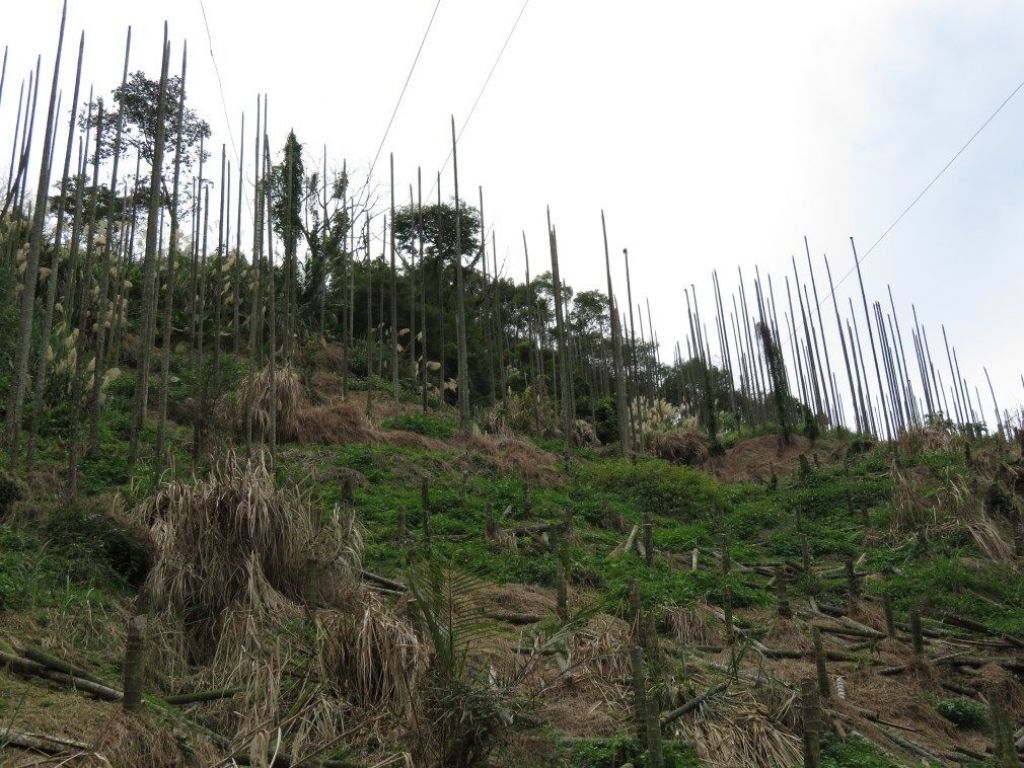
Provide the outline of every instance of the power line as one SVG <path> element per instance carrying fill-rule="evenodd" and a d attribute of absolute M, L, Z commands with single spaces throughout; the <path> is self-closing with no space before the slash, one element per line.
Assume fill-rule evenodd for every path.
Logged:
<path fill-rule="evenodd" d="M 233 133 L 230 116 L 229 116 L 223 84 L 221 76 L 213 48 L 212 36 L 203 0 L 199 0 L 200 7 L 209 44 L 209 51 L 216 75 L 226 124 L 239 175 L 242 171 L 240 157 Z M 251 216 L 252 212 L 252 206 L 247 194 L 244 183 L 241 189 Z"/>
<path fill-rule="evenodd" d="M 497 68 L 531 0 L 524 0 L 523 5 L 510 30 L 477 95 L 473 104 L 456 137 L 456 145 L 460 140 Z M 452 157 L 452 148 L 448 154 L 438 173 L 444 172 Z M 430 198 L 437 187 L 437 176 L 435 175 L 434 183 L 425 197 Z"/>
<path fill-rule="evenodd" d="M 1024 87 L 1023 79 L 1009 94 L 960 148 L 919 193 L 902 211 L 867 250 L 857 260 L 857 264 L 861 264 L 930 190 L 956 161 L 970 146 L 1004 108 Z M 836 284 L 836 289 L 856 270 L 856 265 L 842 276 Z M 818 306 L 822 306 L 833 294 L 834 290 L 828 293 Z"/>
<path fill-rule="evenodd" d="M 825 295 L 817 305 L 818 309 L 834 296 L 838 288 L 855 272 L 857 268 L 898 225 L 906 216 L 940 179 L 1009 103 L 1024 87 L 1024 79 L 1016 86 L 968 139 L 899 214 L 863 254 L 858 256 L 855 251 L 855 265 L 846 272 Z M 791 331 L 786 341 L 781 346 L 789 343 L 795 335 Z M 794 330 L 797 324 L 794 317 Z M 856 324 L 855 315 L 853 319 Z"/>
<path fill-rule="evenodd" d="M 441 0 L 437 0 L 427 26 L 424 32 L 411 66 L 401 90 L 377 150 L 368 172 L 361 194 L 369 184 L 374 170 L 400 107 L 417 65 L 438 11 Z"/>

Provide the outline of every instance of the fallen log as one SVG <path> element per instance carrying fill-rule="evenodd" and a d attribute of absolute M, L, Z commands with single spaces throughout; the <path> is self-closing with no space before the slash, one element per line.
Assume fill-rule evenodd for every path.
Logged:
<path fill-rule="evenodd" d="M 942 764 L 943 760 L 936 755 L 917 744 L 891 733 L 883 727 L 879 727 L 878 731 L 904 750 L 923 758 L 937 763 Z"/>
<path fill-rule="evenodd" d="M 695 709 L 711 698 L 728 689 L 731 683 L 721 683 L 714 686 L 704 693 L 694 698 L 677 708 L 662 716 L 661 721 L 661 726 L 664 727 L 678 719 L 687 713 Z"/>
<path fill-rule="evenodd" d="M 980 692 L 975 688 L 958 683 L 954 681 L 946 681 L 944 680 L 939 683 L 942 688 L 951 692 L 970 697 L 976 697 L 980 695 Z"/>
<path fill-rule="evenodd" d="M 374 582 L 391 590 L 398 592 L 403 592 L 407 589 L 404 584 L 377 574 L 361 569 L 360 574 L 363 579 Z"/>
<path fill-rule="evenodd" d="M 852 629 L 857 629 L 863 632 L 867 635 L 880 639 L 886 638 L 887 634 L 861 623 L 856 621 L 846 615 L 837 617 L 837 620 L 845 626 Z"/>
<path fill-rule="evenodd" d="M 0 744 L 38 751 L 49 754 L 61 754 L 73 749 L 87 752 L 91 749 L 89 745 L 61 737 L 33 733 L 22 731 L 9 727 L 5 727 L 0 730 Z"/>
<path fill-rule="evenodd" d="M 543 620 L 542 616 L 534 614 L 521 613 L 510 611 L 493 611 L 486 614 L 486 617 L 499 621 L 515 625 L 525 625 L 537 623 Z"/>
<path fill-rule="evenodd" d="M 817 622 L 812 622 L 812 626 L 824 632 L 854 637 L 866 638 L 874 640 L 884 639 L 885 635 L 874 631 L 866 631 L 862 629 L 846 626 L 838 626 Z"/>
<path fill-rule="evenodd" d="M 639 530 L 639 525 L 634 525 L 631 530 L 625 542 L 619 545 L 612 550 L 610 554 L 611 557 L 617 557 L 626 553 L 635 548 L 636 541 Z"/>
<path fill-rule="evenodd" d="M 219 689 L 221 690 L 200 691 L 191 693 L 171 695 L 164 698 L 165 703 L 173 705 L 183 705 L 195 703 L 200 703 L 219 700 L 232 697 L 241 692 L 242 688 Z"/>
<path fill-rule="evenodd" d="M 53 670 L 102 685 L 106 685 L 106 683 L 83 668 L 39 650 L 18 643 L 16 649 L 21 656 L 46 666 Z"/>
<path fill-rule="evenodd" d="M 1019 648 L 1024 648 L 1024 641 L 1014 636 L 989 627 L 979 622 L 947 612 L 940 614 L 939 620 L 944 623 L 953 626 L 991 636 L 999 637 Z"/>
<path fill-rule="evenodd" d="M 40 677 L 56 681 L 64 685 L 89 694 L 106 701 L 120 701 L 123 697 L 122 693 L 107 686 L 60 672 L 55 671 L 44 665 L 0 650 L 0 662 L 16 673 L 24 675 Z"/>

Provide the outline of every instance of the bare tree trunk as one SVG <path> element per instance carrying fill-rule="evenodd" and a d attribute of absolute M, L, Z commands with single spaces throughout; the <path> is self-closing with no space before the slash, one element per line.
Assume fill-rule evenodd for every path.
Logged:
<path fill-rule="evenodd" d="M 276 362 L 277 332 L 275 276 L 273 246 L 273 214 L 271 185 L 265 183 L 266 191 L 265 195 L 267 236 L 267 260 L 269 316 L 269 346 L 268 361 L 269 383 L 269 448 L 271 467 L 274 464 L 277 444 L 277 395 Z M 271 169 L 266 121 L 264 121 L 264 139 L 263 143 L 264 159 L 264 179 L 270 179 Z"/>
<path fill-rule="evenodd" d="M 248 455 L 252 456 L 254 403 L 253 399 L 256 371 L 261 365 L 261 333 L 263 318 L 262 295 L 262 231 L 263 189 L 260 182 L 262 162 L 261 141 L 262 137 L 261 124 L 261 97 L 257 95 L 256 126 L 254 145 L 254 169 L 253 240 L 250 271 L 251 294 L 248 317 L 249 329 L 248 394 L 246 404 L 246 445 Z"/>
<path fill-rule="evenodd" d="M 505 338 L 505 329 L 502 315 L 501 296 L 501 282 L 499 278 L 496 241 L 496 235 L 492 229 L 492 255 L 494 266 L 493 272 L 494 288 L 494 310 L 498 339 L 498 356 L 499 382 L 502 400 L 506 397 L 507 389 Z"/>
<path fill-rule="evenodd" d="M 427 304 L 426 278 L 427 274 L 426 265 L 424 261 L 424 240 L 422 202 L 422 179 L 421 168 L 417 167 L 417 221 L 419 265 L 422 271 L 421 281 L 421 354 L 422 392 L 422 410 L 426 414 L 428 402 L 427 396 L 428 386 L 428 343 Z"/>
<path fill-rule="evenodd" d="M 199 290 L 196 323 L 198 331 L 196 356 L 194 369 L 199 385 L 198 407 L 194 409 L 192 414 L 193 434 L 192 456 L 193 468 L 197 465 L 203 449 L 206 418 L 205 410 L 208 391 L 208 375 L 205 357 L 205 320 L 207 293 L 207 283 L 206 274 L 208 262 L 209 198 L 209 187 L 205 186 L 200 188 L 200 193 L 203 197 L 203 208 L 201 257 L 197 273 L 199 277 Z"/>
<path fill-rule="evenodd" d="M 394 153 L 390 157 L 390 208 L 391 212 L 390 247 L 390 317 L 391 375 L 394 401 L 397 410 L 400 401 L 399 356 L 398 311 L 397 306 L 398 301 L 395 224 Z"/>
<path fill-rule="evenodd" d="M 601 215 L 608 288 L 608 296 L 613 352 L 614 369 L 616 380 L 616 404 L 620 441 L 620 450 L 623 455 L 628 455 L 632 453 L 632 448 L 623 360 L 622 347 L 622 336 L 614 294 L 610 268 L 610 260 L 604 211 Z"/>
<path fill-rule="evenodd" d="M 46 304 L 40 334 L 41 341 L 36 366 L 36 374 L 33 383 L 33 404 L 30 425 L 30 436 L 27 451 L 27 466 L 32 467 L 41 418 L 47 371 L 48 356 L 59 278 L 62 244 L 61 239 L 64 225 L 67 190 L 78 106 L 85 38 L 83 32 L 80 39 L 76 77 L 71 109 L 55 231 L 47 284 Z M 2 93 L 3 75 L 0 75 L 0 97 Z M 7 54 L 5 47 L 4 70 L 5 75 Z"/>
<path fill-rule="evenodd" d="M 889 414 L 881 381 L 881 371 L 878 364 L 878 360 L 870 318 L 867 306 L 866 295 L 864 288 L 859 259 L 857 255 L 853 238 L 851 236 L 850 240 L 862 296 L 866 320 L 875 368 L 882 411 L 886 428 L 886 435 L 890 440 L 895 437 L 890 421 Z"/>
<path fill-rule="evenodd" d="M 156 465 L 162 468 L 164 464 L 164 444 L 167 416 L 170 359 L 172 347 L 173 327 L 172 321 L 173 315 L 175 276 L 175 263 L 178 245 L 178 207 L 180 187 L 180 171 L 183 139 L 182 134 L 187 65 L 187 46 L 183 52 L 179 99 L 177 110 L 177 130 L 175 148 L 175 156 L 170 207 L 170 233 L 165 282 L 164 309 L 162 333 L 161 366 L 158 396 L 158 408 L 159 412 L 155 448 Z"/>
<path fill-rule="evenodd" d="M 112 211 L 106 220 L 105 237 L 100 265 L 97 322 L 96 351 L 93 382 L 89 405 L 89 434 L 87 444 L 87 454 L 92 455 L 99 449 L 98 427 L 101 395 L 106 363 L 106 327 L 108 323 L 113 332 L 113 313 L 108 317 L 108 299 L 110 276 L 110 257 L 113 237 L 111 231 Z M 119 110 L 115 131 L 115 138 L 110 187 L 112 200 L 116 199 L 116 194 L 123 127 L 123 110 Z M 129 28 L 126 43 L 121 88 L 126 87 L 131 43 L 131 29 Z"/>
<path fill-rule="evenodd" d="M 457 329 L 458 363 L 457 379 L 458 383 L 458 399 L 460 422 L 460 430 L 468 431 L 470 418 L 470 387 L 468 365 L 464 278 L 462 260 L 461 215 L 458 186 L 457 144 L 456 140 L 454 116 L 451 120 L 452 136 L 452 150 L 456 213 L 455 218 L 455 262 L 457 293 Z"/>
<path fill-rule="evenodd" d="M 145 420 L 145 403 L 148 391 L 150 357 L 154 327 L 153 298 L 155 287 L 155 274 L 157 238 L 159 226 L 160 188 L 163 160 L 169 55 L 170 51 L 165 23 L 161 71 L 157 108 L 154 153 L 152 166 L 146 247 L 143 265 L 143 323 L 140 338 L 140 352 L 138 370 L 138 379 L 135 393 L 134 414 L 130 437 L 129 465 L 134 465 L 138 455 L 139 441 Z"/>
<path fill-rule="evenodd" d="M 528 247 L 524 230 L 522 234 L 524 251 L 526 287 L 529 304 L 527 311 L 527 318 L 529 342 L 529 358 L 531 399 L 534 433 L 540 435 L 539 399 L 539 378 L 538 352 L 536 348 L 536 331 L 535 324 L 536 304 L 530 276 Z"/>
<path fill-rule="evenodd" d="M 78 283 L 73 314 L 78 325 L 75 349 L 75 369 L 73 374 L 71 399 L 72 415 L 69 432 L 68 447 L 68 497 L 72 500 L 76 499 L 79 462 L 79 447 L 78 443 L 86 370 L 85 361 L 87 318 L 88 314 L 97 209 L 97 196 L 94 192 L 90 200 L 86 240 L 86 249 L 81 278 Z M 103 110 L 101 102 L 97 105 L 96 128 L 96 145 L 94 151 L 92 175 L 92 187 L 94 191 L 98 188 L 99 163 L 103 129 Z M 84 173 L 79 183 L 84 184 Z"/>
<path fill-rule="evenodd" d="M 556 230 L 551 224 L 550 211 L 548 209 L 548 233 L 552 266 L 552 274 L 557 338 L 558 342 L 559 383 L 563 438 L 569 446 L 573 440 L 574 418 L 572 411 L 571 382 L 568 343 L 565 322 L 563 302 L 563 291 L 560 276 Z"/>
<path fill-rule="evenodd" d="M 241 122 L 241 133 L 239 145 L 238 190 L 236 229 L 236 246 L 233 264 L 233 284 L 232 289 L 233 299 L 232 314 L 233 339 L 232 348 L 235 355 L 239 355 L 241 340 L 240 313 L 241 309 L 241 277 L 242 261 L 241 242 L 242 220 L 245 147 L 245 116 L 243 111 Z"/>
<path fill-rule="evenodd" d="M 813 268 L 809 248 L 808 240 L 805 235 L 805 249 L 807 257 L 812 289 L 818 317 L 818 326 L 821 332 L 821 344 L 824 350 L 826 367 L 829 383 L 833 377 L 826 339 L 825 328 L 822 317 L 821 308 L 821 303 L 819 300 Z M 833 424 L 837 422 L 838 416 L 834 411 L 831 415 Z"/>
<path fill-rule="evenodd" d="M 484 333 L 489 391 L 489 404 L 493 407 L 496 402 L 496 386 L 494 374 L 494 341 L 492 333 L 492 316 L 488 315 L 484 323 Z M 490 288 L 488 274 L 488 266 L 486 252 L 486 232 L 482 186 L 478 187 L 481 222 L 480 233 L 480 249 L 478 257 L 482 263 L 484 296 L 489 295 Z M 485 307 L 487 302 L 484 297 Z"/>
<path fill-rule="evenodd" d="M 62 13 L 49 102 L 48 113 L 32 227 L 22 293 L 11 389 L 7 417 L 8 445 L 9 454 L 16 462 L 19 439 L 22 426 L 24 400 L 28 385 L 28 363 L 31 344 L 40 256 L 42 250 L 43 228 L 47 207 L 46 203 L 51 171 L 51 147 L 54 130 L 54 114 L 63 44 L 66 15 L 66 0 Z"/>

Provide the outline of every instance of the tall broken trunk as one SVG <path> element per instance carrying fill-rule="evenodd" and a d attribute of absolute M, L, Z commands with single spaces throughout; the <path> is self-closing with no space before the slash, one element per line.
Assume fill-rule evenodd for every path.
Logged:
<path fill-rule="evenodd" d="M 610 261 L 605 216 L 602 209 L 601 216 L 608 288 L 608 296 L 613 356 L 614 371 L 616 380 L 616 405 L 620 442 L 620 450 L 623 455 L 628 455 L 632 452 L 632 448 L 623 360 L 622 335 L 614 294 L 610 268 Z"/>
<path fill-rule="evenodd" d="M 165 22 L 160 83 L 157 103 L 156 124 L 150 186 L 150 194 L 145 254 L 143 264 L 143 284 L 142 297 L 143 317 L 137 383 L 134 398 L 133 419 L 130 433 L 129 466 L 133 466 L 138 456 L 139 442 L 144 423 L 149 380 L 150 355 L 154 330 L 154 302 L 156 255 L 159 219 L 161 180 L 163 160 L 169 60 L 170 50 L 167 27 Z"/>

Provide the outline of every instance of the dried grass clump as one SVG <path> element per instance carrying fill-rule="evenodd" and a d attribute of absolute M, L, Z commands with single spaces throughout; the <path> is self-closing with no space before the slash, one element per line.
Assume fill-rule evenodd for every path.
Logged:
<path fill-rule="evenodd" d="M 411 697 L 426 665 L 427 647 L 410 624 L 390 611 L 361 581 L 361 531 L 352 518 L 336 514 L 323 521 L 303 489 L 276 489 L 262 457 L 248 460 L 229 453 L 204 479 L 166 484 L 136 511 L 149 522 L 159 558 L 146 584 L 156 622 L 163 666 L 180 670 L 176 687 L 196 662 L 202 666 L 187 685 L 204 689 L 239 688 L 235 699 L 207 706 L 208 718 L 227 733 L 234 733 L 232 747 L 261 764 L 279 745 L 298 761 L 346 734 L 352 743 L 353 720 L 395 728 L 411 714 Z M 300 669 L 304 684 L 294 687 L 295 669 Z"/>
<path fill-rule="evenodd" d="M 986 699 L 999 702 L 1016 718 L 1020 718 L 1024 713 L 1024 688 L 1012 673 L 995 664 L 988 664 L 980 668 L 972 683 L 982 692 Z"/>
<path fill-rule="evenodd" d="M 344 346 L 341 343 L 333 342 L 325 344 L 319 348 L 317 356 L 317 363 L 318 367 L 334 371 L 341 371 L 345 363 L 346 359 Z"/>
<path fill-rule="evenodd" d="M 539 482 L 550 484 L 558 480 L 561 476 L 557 466 L 556 456 L 539 448 L 529 441 L 513 436 L 499 436 L 471 433 L 458 436 L 453 442 L 458 446 L 478 454 L 487 462 L 503 472 L 512 472 Z"/>
<path fill-rule="evenodd" d="M 486 428 L 488 433 L 500 435 L 526 434 L 536 437 L 558 437 L 561 420 L 553 400 L 543 393 L 538 393 L 531 387 L 527 387 L 522 393 L 509 392 L 488 414 Z"/>
<path fill-rule="evenodd" d="M 950 471 L 940 477 L 941 484 L 936 488 L 925 484 L 930 478 L 898 470 L 894 464 L 892 469 L 893 485 L 892 497 L 894 513 L 891 518 L 891 527 L 894 532 L 921 531 L 931 527 L 940 529 L 947 534 L 965 528 L 982 553 L 993 561 L 1009 564 L 1016 563 L 1014 547 L 1007 539 L 996 520 L 986 510 L 984 500 L 971 486 L 968 480 Z"/>
<path fill-rule="evenodd" d="M 304 408 L 296 413 L 296 438 L 299 443 L 305 445 L 311 444 L 340 445 L 355 443 L 373 443 L 380 442 L 381 436 L 378 430 L 370 423 L 363 410 L 354 401 L 335 401 L 326 405 Z"/>
<path fill-rule="evenodd" d="M 649 445 L 654 453 L 659 457 L 673 463 L 691 466 L 697 466 L 704 463 L 710 455 L 707 437 L 695 429 L 686 427 L 682 427 L 664 432 L 655 433 L 650 439 Z"/>
<path fill-rule="evenodd" d="M 724 628 L 712 610 L 705 603 L 691 606 L 668 606 L 665 611 L 665 621 L 669 632 L 681 647 L 704 646 L 718 646 L 724 644 L 725 640 Z"/>
<path fill-rule="evenodd" d="M 910 428 L 901 434 L 898 439 L 899 448 L 907 453 L 918 454 L 925 451 L 949 451 L 960 447 L 961 439 L 956 435 L 951 424 L 936 423 L 924 426 Z"/>
<path fill-rule="evenodd" d="M 734 689 L 728 693 L 717 696 L 708 705 L 697 712 L 691 724 L 682 727 L 690 732 L 695 749 L 704 764 L 718 768 L 733 768 L 738 765 L 747 768 L 789 768 L 801 764 L 802 744 L 798 737 L 779 728 L 773 720 L 771 711 L 766 713 L 762 702 L 750 691 Z"/>
<path fill-rule="evenodd" d="M 570 662 L 576 664 L 580 676 L 588 675 L 601 681 L 612 684 L 625 684 L 629 681 L 631 673 L 630 648 L 630 628 L 625 622 L 609 615 L 597 615 L 588 622 L 587 626 L 572 636 Z"/>
<path fill-rule="evenodd" d="M 152 768 L 179 768 L 193 764 L 211 765 L 218 764 L 222 755 L 205 740 L 192 740 L 189 744 L 191 754 L 186 754 L 182 749 L 182 745 L 171 730 L 157 725 L 150 718 L 128 715 L 118 709 L 116 714 L 106 723 L 91 753 L 86 756 L 84 765 L 95 766 L 148 766 Z"/>
<path fill-rule="evenodd" d="M 253 376 L 243 377 L 236 391 L 230 399 L 229 414 L 237 434 L 244 435 L 247 431 L 247 420 L 251 415 L 254 434 L 261 435 L 270 434 L 271 373 L 269 365 Z M 298 415 L 306 401 L 301 380 L 297 372 L 288 365 L 274 367 L 273 380 L 276 396 L 276 437 L 279 442 L 290 442 L 296 440 L 298 435 Z"/>
<path fill-rule="evenodd" d="M 661 398 L 654 399 L 646 398 L 636 398 L 631 405 L 633 423 L 636 433 L 644 439 L 648 439 L 658 433 L 667 431 L 680 427 L 683 421 L 684 414 L 682 409 Z"/>
<path fill-rule="evenodd" d="M 345 614 L 329 611 L 318 612 L 314 620 L 317 635 L 318 661 L 323 677 L 357 706 L 376 708 L 392 706 L 406 711 L 411 704 L 411 696 L 427 663 L 427 649 L 409 624 L 390 613 L 376 597 L 367 594 L 360 613 Z"/>
<path fill-rule="evenodd" d="M 138 515 L 149 524 L 158 558 L 144 585 L 154 610 L 180 621 L 190 655 L 207 656 L 218 646 L 225 612 L 232 608 L 260 617 L 272 612 L 287 612 L 289 606 L 302 601 L 309 582 L 311 567 L 315 567 L 320 583 L 335 591 L 350 592 L 358 580 L 361 537 L 357 525 L 336 515 L 324 523 L 313 510 L 308 494 L 299 489 L 277 489 L 262 457 L 248 460 L 230 453 L 203 479 L 165 484 L 139 507 Z"/>
<path fill-rule="evenodd" d="M 585 447 L 597 447 L 601 445 L 600 441 L 594 428 L 589 422 L 578 418 L 574 423 L 574 429 L 573 440 L 575 445 Z"/>

